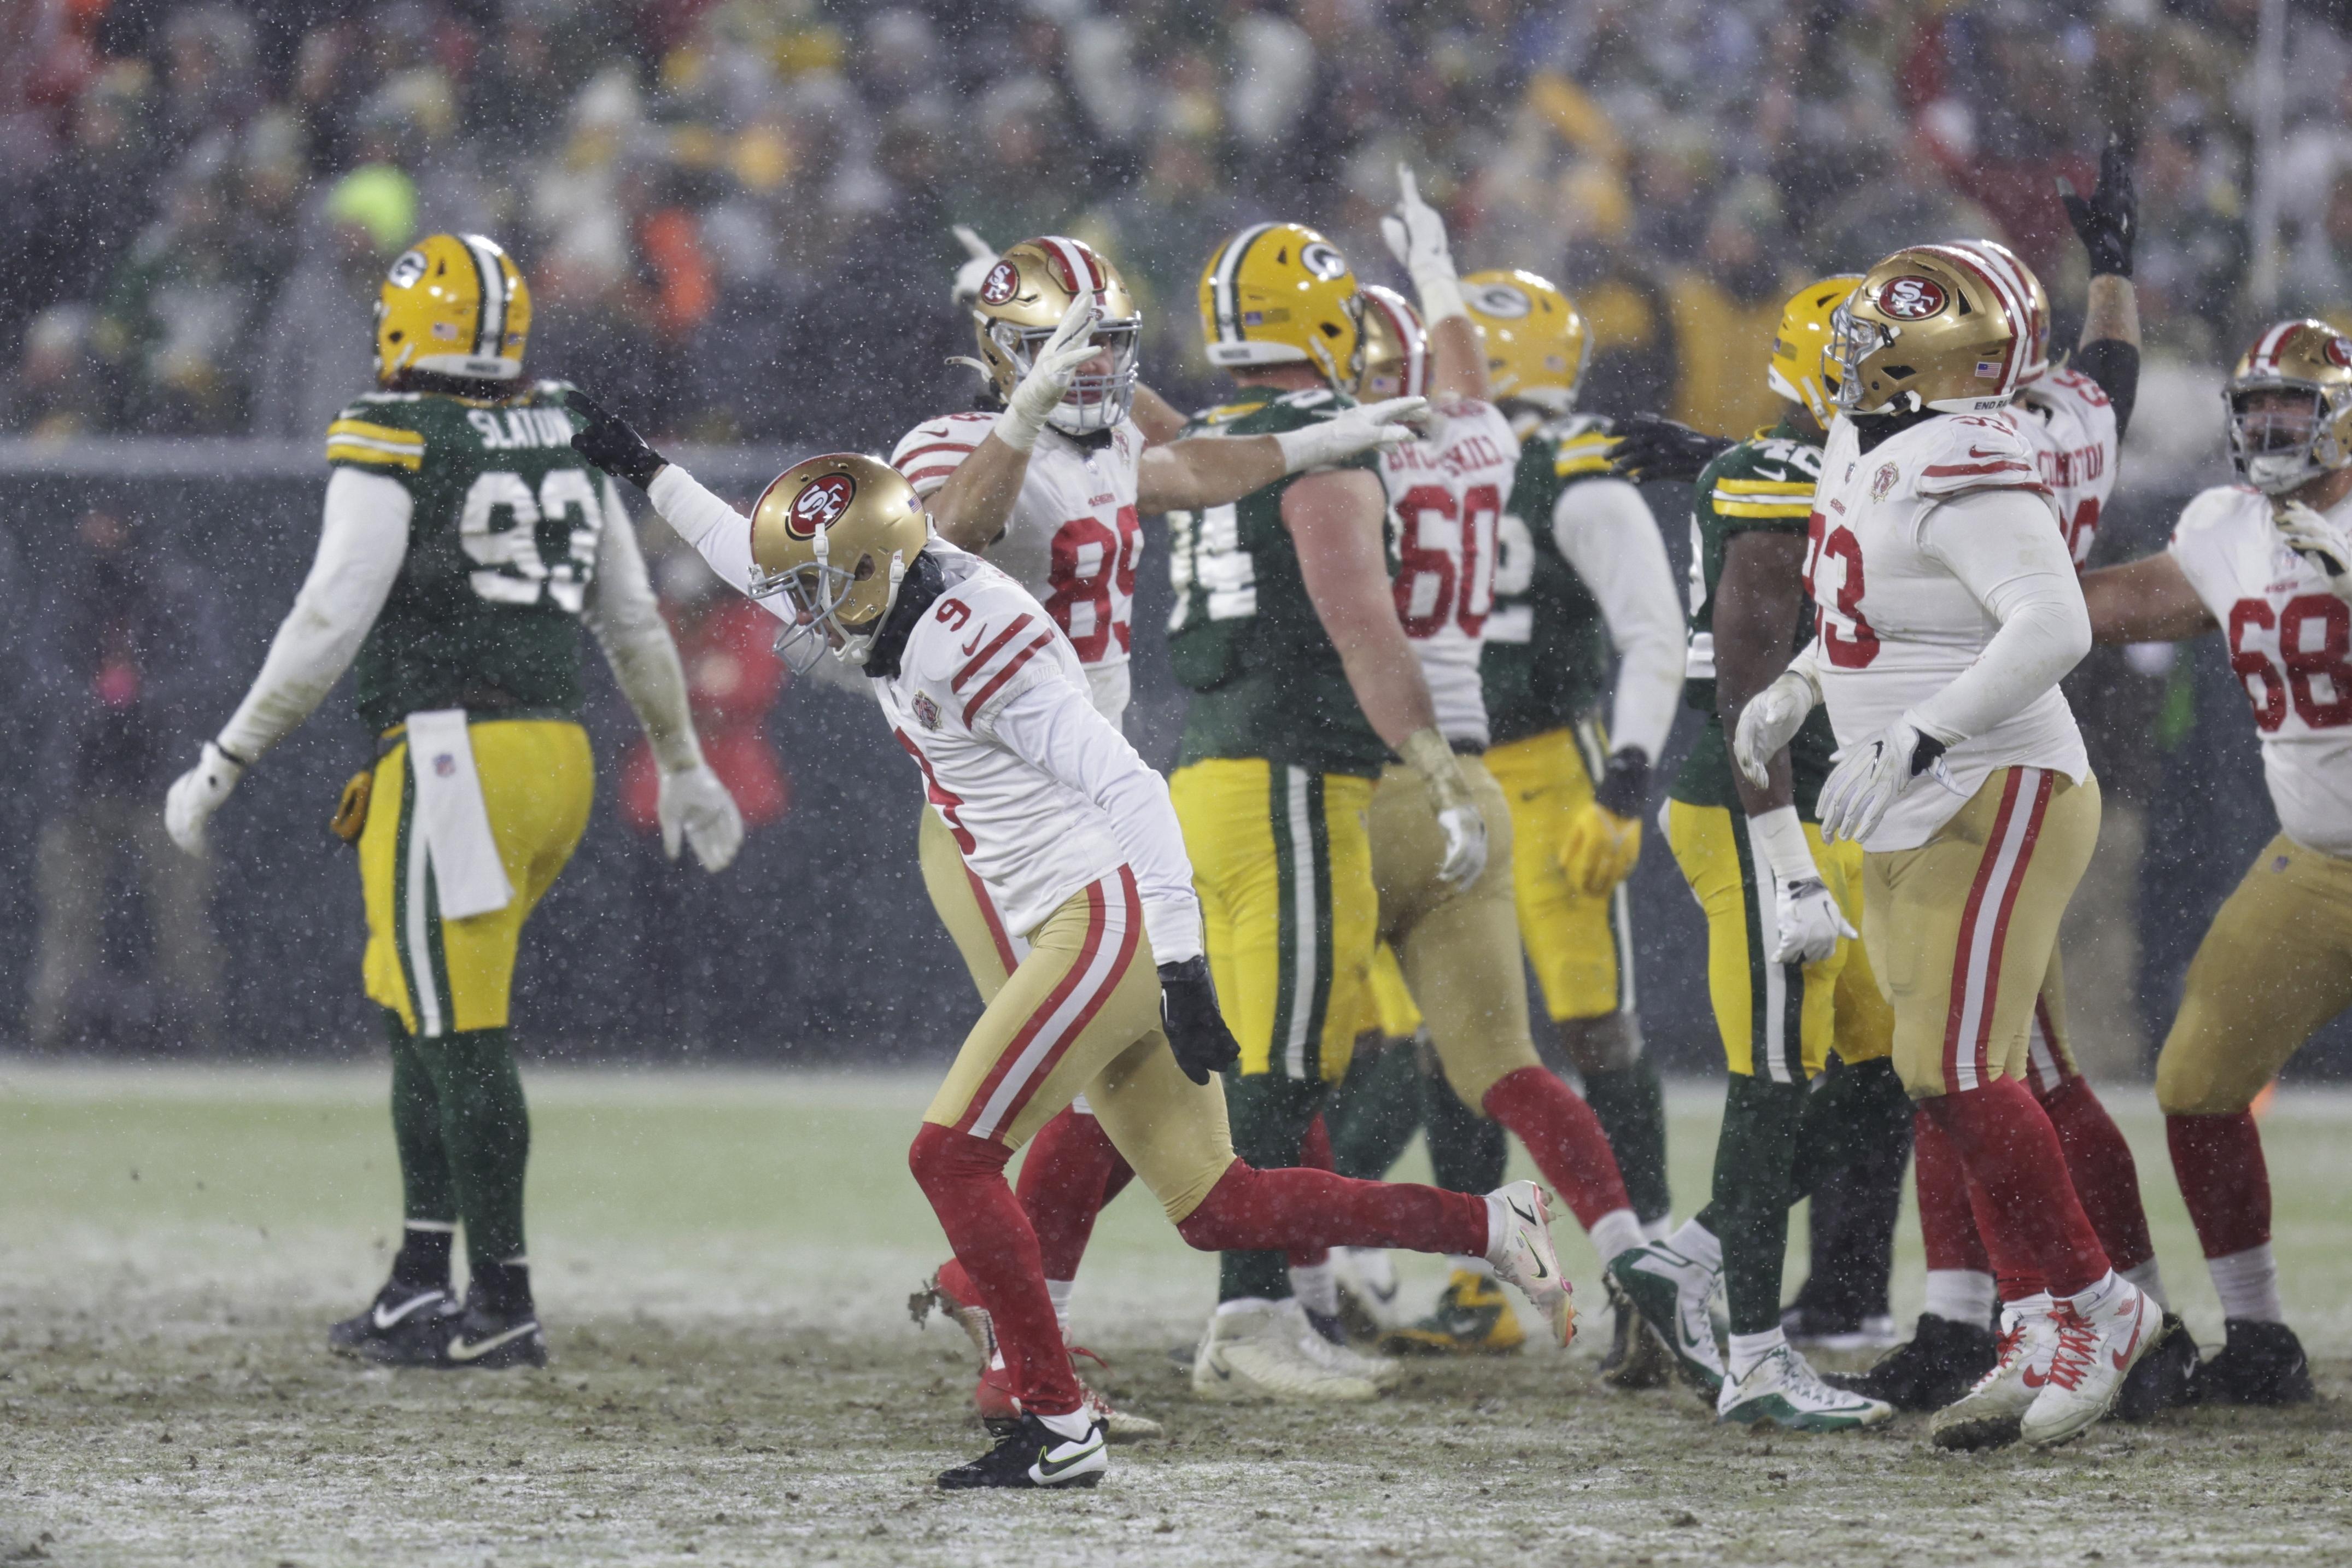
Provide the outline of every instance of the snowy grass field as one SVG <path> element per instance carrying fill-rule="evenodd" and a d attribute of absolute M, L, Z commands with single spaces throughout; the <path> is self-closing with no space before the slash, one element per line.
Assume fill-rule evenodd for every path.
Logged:
<path fill-rule="evenodd" d="M 942 1496 L 931 1475 L 985 1446 L 969 1415 L 967 1345 L 950 1327 L 914 1328 L 904 1303 L 943 1247 L 903 1158 L 929 1080 L 908 1075 L 532 1070 L 531 1250 L 554 1362 L 544 1373 L 452 1375 L 362 1369 L 324 1353 L 323 1326 L 366 1301 L 396 1235 L 398 1193 L 379 1068 L 73 1068 L 0 1058 L 0 1561 L 88 1565 L 730 1563 L 1668 1564 L 2346 1563 L 2352 1545 L 2352 1093 L 2285 1094 L 2267 1120 L 2287 1305 L 2319 1364 L 2324 1403 L 2292 1413 L 2187 1412 L 2137 1429 L 2109 1425 L 2058 1454 L 1940 1455 L 1916 1417 L 1865 1436 L 1806 1439 L 1720 1428 L 1683 1392 L 1613 1395 L 1591 1375 L 1599 1344 L 1479 1363 L 1431 1365 L 1375 1405 L 1318 1409 L 1197 1405 L 1167 1351 L 1193 1338 L 1213 1298 L 1213 1265 L 1184 1248 L 1139 1190 L 1107 1213 L 1077 1295 L 1078 1336 L 1111 1357 L 1110 1389 L 1169 1425 L 1168 1441 L 1125 1449 L 1093 1494 Z M 2146 1093 L 2118 1090 L 2176 1303 L 2208 1345 L 2221 1328 Z M 1703 1199 L 1718 1090 L 1695 1082 L 1671 1096 L 1677 1212 Z M 1595 1259 L 1570 1223 L 1559 1234 L 1593 1342 L 1606 1337 Z M 1906 1322 L 1918 1308 L 1917 1232 L 1906 1217 L 1895 1304 Z M 1439 1281 L 1425 1265 L 1407 1272 L 1424 1297 Z"/>

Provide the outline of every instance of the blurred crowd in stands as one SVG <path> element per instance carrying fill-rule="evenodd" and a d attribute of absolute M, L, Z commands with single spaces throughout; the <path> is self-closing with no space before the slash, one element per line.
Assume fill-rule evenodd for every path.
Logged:
<path fill-rule="evenodd" d="M 478 228 L 509 246 L 537 291 L 531 370 L 601 387 L 671 437 L 880 446 L 974 384 L 944 363 L 967 339 L 946 302 L 960 221 L 1001 246 L 1049 230 L 1090 237 L 1120 263 L 1150 312 L 1147 375 L 1181 401 L 1210 392 L 1195 325 L 1197 269 L 1223 232 L 1264 216 L 1322 226 L 1370 278 L 1391 273 L 1376 228 L 1404 159 L 1454 221 L 1463 266 L 1530 266 L 1570 287 L 1594 323 L 1590 407 L 1662 407 L 1706 427 L 1738 430 L 1763 411 L 1760 346 L 1798 275 L 1863 266 L 1901 243 L 1967 233 L 2005 236 L 2049 280 L 2064 343 L 2083 268 L 2053 189 L 2059 175 L 2087 190 L 2108 127 L 2136 136 L 2143 220 L 2137 276 L 2151 362 L 2223 364 L 2245 335 L 2255 0 L 19 0 L 0 9 L 1 426 L 12 432 L 313 435 L 372 372 L 367 312 L 383 269 L 415 235 Z M 2286 50 L 2283 305 L 2352 320 L 2352 56 L 2337 5 L 2294 0 Z"/>

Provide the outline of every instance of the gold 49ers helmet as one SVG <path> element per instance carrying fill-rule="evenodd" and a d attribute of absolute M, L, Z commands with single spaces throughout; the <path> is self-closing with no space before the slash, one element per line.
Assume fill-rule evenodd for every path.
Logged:
<path fill-rule="evenodd" d="M 1990 238 L 1951 242 L 1955 248 L 1978 252 L 1990 261 L 2004 265 L 2022 278 L 2026 285 L 2030 317 L 2029 355 L 2020 376 L 2021 387 L 2049 372 L 2048 350 L 2051 329 L 2049 298 L 2037 274 L 2010 247 Z"/>
<path fill-rule="evenodd" d="M 1462 279 L 1465 308 L 1486 347 L 1491 395 L 1497 402 L 1523 399 L 1558 416 L 1573 409 L 1591 353 L 1591 341 L 1586 321 L 1568 297 L 1548 279 L 1521 269 L 1490 269 L 1471 273 Z"/>
<path fill-rule="evenodd" d="M 1108 370 L 1083 369 L 1048 418 L 1054 427 L 1074 435 L 1111 428 L 1128 417 L 1137 385 L 1140 322 L 1139 310 L 1117 269 L 1088 245 L 1065 237 L 1045 237 L 1024 240 L 1003 253 L 983 279 L 974 300 L 973 313 L 979 353 L 1000 398 L 1007 398 L 1033 364 L 1035 351 L 1052 336 L 1081 289 L 1095 294 L 1102 311 L 1091 342 L 1108 355 Z"/>
<path fill-rule="evenodd" d="M 1872 268 L 1833 315 L 1831 351 L 1839 380 L 1837 404 L 1849 414 L 1874 414 L 1922 408 L 1952 413 L 1984 413 L 2008 405 L 2020 382 L 2031 348 L 2030 287 L 2017 270 L 1988 253 L 1946 244 L 1903 248 Z"/>
<path fill-rule="evenodd" d="M 1227 368 L 1304 362 L 1317 366 L 1335 386 L 1345 384 L 1354 374 L 1360 345 L 1360 306 L 1356 280 L 1343 254 L 1318 232 L 1297 224 L 1255 224 L 1220 245 L 1202 271 L 1200 285 L 1201 319 L 1210 362 Z"/>
<path fill-rule="evenodd" d="M 1428 377 L 1428 337 L 1418 310 L 1396 290 L 1373 284 L 1361 289 L 1361 365 L 1352 394 L 1362 402 L 1426 395 Z"/>
<path fill-rule="evenodd" d="M 2285 493 L 2325 473 L 2352 465 L 2352 341 L 2323 321 L 2308 319 L 2280 322 L 2266 329 L 2236 366 L 2223 391 L 2232 460 L 2250 484 L 2272 496 Z"/>
<path fill-rule="evenodd" d="M 1818 422 L 1825 427 L 1836 413 L 1837 367 L 1829 356 L 1834 313 L 1851 296 L 1862 275 L 1838 274 L 1808 284 L 1788 300 L 1776 331 L 1768 371 L 1768 382 L 1775 395 L 1808 408 Z"/>
<path fill-rule="evenodd" d="M 911 484 L 886 462 L 861 454 L 835 453 L 805 459 L 773 479 L 758 500 L 751 517 L 752 576 L 747 591 L 757 599 L 782 595 L 791 610 L 790 623 L 777 639 L 777 650 L 795 672 L 805 672 L 829 649 L 845 663 L 862 666 L 908 569 L 929 540 L 929 521 Z"/>
<path fill-rule="evenodd" d="M 531 315 L 530 289 L 516 265 L 498 245 L 481 235 L 431 234 L 395 260 L 380 289 L 375 319 L 378 380 L 387 384 L 403 370 L 416 370 L 467 379 L 509 381 L 520 379 Z"/>

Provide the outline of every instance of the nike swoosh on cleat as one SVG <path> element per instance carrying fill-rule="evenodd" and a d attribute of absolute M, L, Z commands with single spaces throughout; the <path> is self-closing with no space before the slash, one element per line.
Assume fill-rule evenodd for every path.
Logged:
<path fill-rule="evenodd" d="M 381 1305 L 374 1307 L 371 1314 L 373 1325 L 379 1331 L 390 1330 L 421 1307 L 444 1299 L 439 1292 L 429 1292 L 414 1297 L 388 1314 Z"/>
<path fill-rule="evenodd" d="M 1515 1203 L 1507 1201 L 1507 1207 L 1530 1226 L 1538 1226 L 1540 1222 L 1535 1215 L 1521 1207 Z"/>
<path fill-rule="evenodd" d="M 2111 1353 L 2111 1361 L 2116 1370 L 2121 1372 L 2129 1371 L 2131 1353 L 2137 1346 L 2144 1331 L 2146 1313 L 2144 1305 L 2136 1316 L 2134 1332 L 2130 1341 L 2120 1350 Z"/>
<path fill-rule="evenodd" d="M 1048 1455 L 1041 1452 L 1034 1465 L 1036 1479 L 1042 1481 L 1051 1480 L 1101 1451 L 1104 1443 L 1099 1439 L 1082 1450 L 1057 1461 Z"/>
<path fill-rule="evenodd" d="M 461 1363 L 473 1361 L 508 1342 L 537 1331 L 538 1326 L 534 1321 L 478 1342 L 468 1342 L 460 1337 L 451 1339 L 446 1352 L 450 1360 Z"/>
<path fill-rule="evenodd" d="M 2047 1374 L 2039 1374 L 2029 1365 L 2021 1371 L 2021 1378 L 2026 1387 L 2039 1390 L 2048 1383 Z"/>

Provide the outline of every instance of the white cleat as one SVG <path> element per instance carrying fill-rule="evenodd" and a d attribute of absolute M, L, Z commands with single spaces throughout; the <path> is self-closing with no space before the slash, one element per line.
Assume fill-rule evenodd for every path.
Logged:
<path fill-rule="evenodd" d="M 1331 1371 L 1349 1376 L 1361 1377 L 1378 1388 L 1387 1388 L 1402 1375 L 1402 1364 L 1390 1357 L 1361 1352 L 1327 1339 L 1315 1327 L 1296 1298 L 1279 1304 L 1298 1330 L 1302 1348 L 1307 1358 Z"/>
<path fill-rule="evenodd" d="M 1288 1402 L 1360 1402 L 1376 1398 L 1380 1390 L 1370 1378 L 1336 1370 L 1313 1358 L 1301 1338 L 1304 1311 L 1292 1301 L 1254 1301 L 1214 1313 L 1197 1353 L 1192 1377 L 1195 1394 L 1216 1400 L 1269 1399 Z"/>
<path fill-rule="evenodd" d="M 1664 1343 L 1672 1356 L 1677 1375 L 1693 1390 L 1718 1406 L 1727 1373 L 1709 1307 L 1720 1279 L 1717 1272 L 1661 1240 L 1626 1250 L 1609 1263 L 1608 1274 Z"/>
<path fill-rule="evenodd" d="M 1340 1317 L 1358 1336 L 1373 1340 L 1404 1325 L 1407 1321 L 1400 1303 L 1401 1288 L 1391 1256 L 1385 1249 L 1370 1247 L 1332 1247 L 1331 1258 L 1341 1306 Z"/>
<path fill-rule="evenodd" d="M 2047 1296 L 2005 1307 L 1996 1363 L 1966 1395 L 1935 1414 L 1930 1427 L 1933 1443 L 1946 1449 L 1969 1450 L 2003 1447 L 2018 1440 L 2023 1418 L 2045 1385 L 2057 1336 Z"/>
<path fill-rule="evenodd" d="M 1509 1184 L 1486 1195 L 1499 1240 L 1486 1257 L 1499 1279 L 1519 1289 L 1549 1325 L 1551 1343 L 1565 1348 L 1575 1336 L 1576 1310 L 1550 1235 L 1550 1195 L 1536 1183 L 1525 1180 Z"/>
<path fill-rule="evenodd" d="M 2021 1436 L 2032 1447 L 2053 1447 L 2074 1439 L 2108 1413 L 2130 1371 L 2162 1337 L 2162 1313 L 2145 1294 L 2126 1281 L 2118 1281 L 2119 1288 L 2105 1306 L 2085 1316 L 2068 1302 L 2058 1302 L 2052 1315 L 2054 1342 L 2044 1383 L 2021 1420 Z"/>
<path fill-rule="evenodd" d="M 1741 1377 L 1726 1379 L 1717 1402 L 1719 1421 L 1751 1426 L 1766 1423 L 1791 1431 L 1829 1432 L 1850 1430 L 1891 1419 L 1895 1411 L 1889 1404 L 1825 1385 L 1800 1352 L 1784 1344 L 1769 1352 Z"/>

